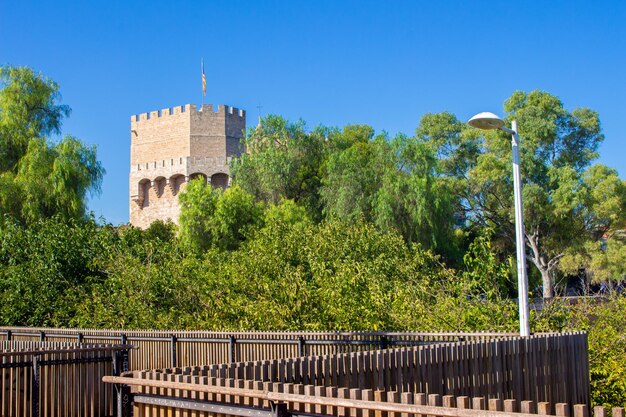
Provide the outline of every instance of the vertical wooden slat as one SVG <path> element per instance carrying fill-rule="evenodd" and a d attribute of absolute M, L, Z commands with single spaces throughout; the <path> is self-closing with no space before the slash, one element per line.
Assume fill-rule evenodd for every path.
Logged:
<path fill-rule="evenodd" d="M 357 388 L 354 388 L 349 391 L 351 400 L 361 400 L 361 390 Z M 362 417 L 363 414 L 361 409 L 351 408 L 349 414 L 349 416 L 354 417 Z"/>
<path fill-rule="evenodd" d="M 402 392 L 400 395 L 400 400 L 401 404 L 405 404 L 408 405 L 413 404 L 413 395 L 409 392 Z M 400 417 L 409 417 L 409 413 L 404 412 L 400 414 Z"/>
<path fill-rule="evenodd" d="M 563 417 L 570 417 L 570 409 L 569 404 L 563 403 L 556 403 L 555 406 L 556 416 Z"/>
<path fill-rule="evenodd" d="M 521 401 L 520 406 L 520 411 L 521 413 L 532 414 L 536 414 L 535 404 L 533 401 L 525 400 L 526 401 Z"/>
<path fill-rule="evenodd" d="M 537 413 L 540 415 L 551 415 L 551 406 L 549 402 L 539 402 L 538 404 L 538 408 Z"/>
<path fill-rule="evenodd" d="M 516 400 L 512 399 L 506 399 L 508 400 L 504 400 L 504 411 L 509 413 L 513 413 L 517 412 L 517 404 Z"/>
<path fill-rule="evenodd" d="M 474 397 L 472 400 L 472 409 L 477 410 L 485 410 L 486 406 L 484 397 Z"/>
<path fill-rule="evenodd" d="M 378 389 L 374 391 L 374 401 L 379 402 L 386 402 L 386 392 Z M 375 417 L 387 417 L 387 412 L 385 411 L 379 410 L 375 410 L 375 414 L 374 412 Z"/>
<path fill-rule="evenodd" d="M 588 406 L 583 404 L 577 404 L 575 405 L 574 406 L 574 417 L 589 417 L 589 413 Z"/>
<path fill-rule="evenodd" d="M 608 413 L 609 414 L 606 408 L 602 406 L 596 406 L 594 407 L 594 411 L 593 413 L 594 417 L 608 417 Z"/>
<path fill-rule="evenodd" d="M 444 395 L 442 398 L 442 406 L 448 408 L 454 408 L 456 407 L 456 403 L 455 398 L 453 395 Z"/>
<path fill-rule="evenodd" d="M 490 398 L 488 402 L 488 407 L 489 411 L 503 411 L 503 402 L 501 399 L 495 398 Z"/>
<path fill-rule="evenodd" d="M 458 397 L 457 398 L 457 408 L 462 409 L 470 409 L 470 397 L 466 396 L 460 396 Z"/>
<path fill-rule="evenodd" d="M 374 391 L 371 389 L 364 389 L 366 390 L 362 390 L 361 394 L 362 396 L 362 400 L 369 401 L 374 401 Z M 363 417 L 374 417 L 375 414 L 373 410 L 363 410 Z"/>

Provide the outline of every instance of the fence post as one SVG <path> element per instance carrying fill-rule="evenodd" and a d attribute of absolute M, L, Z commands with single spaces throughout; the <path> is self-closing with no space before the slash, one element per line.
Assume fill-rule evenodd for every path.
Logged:
<path fill-rule="evenodd" d="M 39 417 L 39 402 L 40 380 L 40 371 L 39 358 L 37 355 L 33 355 L 32 364 L 32 380 L 31 384 L 32 390 L 32 396 L 31 409 L 33 417 Z"/>
<path fill-rule="evenodd" d="M 382 350 L 387 349 L 388 345 L 388 341 L 386 336 L 385 335 L 381 335 L 380 338 L 380 349 Z"/>
<path fill-rule="evenodd" d="M 113 407 L 117 417 L 132 417 L 132 395 L 130 390 L 130 386 L 122 384 L 115 384 L 115 394 L 113 397 Z M 113 376 L 118 376 L 123 372 L 127 372 L 129 368 L 128 355 L 128 350 L 126 349 L 115 351 L 112 360 Z"/>
<path fill-rule="evenodd" d="M 231 363 L 235 363 L 236 361 L 236 357 L 235 346 L 236 340 L 234 336 L 230 334 L 229 341 L 229 362 Z"/>
<path fill-rule="evenodd" d="M 174 368 L 177 366 L 177 337 L 173 334 L 171 334 L 171 367 Z"/>
<path fill-rule="evenodd" d="M 300 357 L 304 357 L 306 355 L 305 352 L 305 340 L 303 336 L 299 336 L 298 343 L 298 353 Z"/>

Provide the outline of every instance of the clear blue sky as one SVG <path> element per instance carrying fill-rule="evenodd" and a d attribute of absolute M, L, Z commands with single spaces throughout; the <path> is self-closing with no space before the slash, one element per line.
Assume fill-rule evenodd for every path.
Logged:
<path fill-rule="evenodd" d="M 342 126 L 349 123 L 368 123 L 380 131 L 413 133 L 423 113 L 449 111 L 464 120 L 485 109 L 502 114 L 502 102 L 515 90 L 543 89 L 558 96 L 569 109 L 584 106 L 599 111 L 606 139 L 600 150 L 602 162 L 617 169 L 623 179 L 626 172 L 626 122 L 626 1 L 377 1 L 261 1 L 143 2 L 123 1 L 87 2 L 0 0 L 0 63 L 33 67 L 60 83 L 63 102 L 74 110 L 62 130 L 98 147 L 98 154 L 107 171 L 101 196 L 90 201 L 91 210 L 115 224 L 128 221 L 129 115 L 201 100 L 200 60 L 203 56 L 208 81 L 206 103 L 233 105 L 248 110 L 248 125 L 256 123 L 259 103 L 263 114 L 275 113 L 292 120 L 303 118 L 311 128 L 316 125 Z"/>

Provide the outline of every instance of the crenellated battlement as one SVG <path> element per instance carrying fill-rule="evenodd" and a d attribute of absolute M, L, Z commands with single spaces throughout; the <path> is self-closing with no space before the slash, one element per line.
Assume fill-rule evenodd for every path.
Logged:
<path fill-rule="evenodd" d="M 220 156 L 212 157 L 199 157 L 192 156 L 188 157 L 183 157 L 171 158 L 132 165 L 131 168 L 131 174 L 133 173 L 146 172 L 146 175 L 156 172 L 165 172 L 172 171 L 183 172 L 186 170 L 196 170 L 201 167 L 223 167 L 228 165 L 231 161 L 233 157 L 224 157 Z"/>
<path fill-rule="evenodd" d="M 138 122 L 147 122 L 151 120 L 192 113 L 203 116 L 208 115 L 210 116 L 226 114 L 240 118 L 245 119 L 246 114 L 245 110 L 231 106 L 220 104 L 217 106 L 217 110 L 214 110 L 214 106 L 211 104 L 205 104 L 199 107 L 194 104 L 187 104 L 179 106 L 132 115 L 130 119 L 131 123 Z"/>

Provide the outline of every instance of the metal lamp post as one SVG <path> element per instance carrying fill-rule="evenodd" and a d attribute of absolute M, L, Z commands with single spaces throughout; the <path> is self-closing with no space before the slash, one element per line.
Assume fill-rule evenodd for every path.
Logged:
<path fill-rule="evenodd" d="M 489 112 L 482 112 L 472 117 L 468 122 L 469 126 L 484 130 L 488 130 L 497 129 L 512 134 L 513 175 L 514 185 L 515 223 L 516 237 L 517 267 L 519 310 L 520 330 L 520 336 L 530 336 L 528 297 L 528 282 L 526 270 L 525 242 L 524 233 L 523 212 L 521 188 L 521 182 L 519 149 L 518 145 L 520 140 L 517 129 L 517 122 L 512 120 L 511 129 L 504 126 L 504 121 L 494 114 Z"/>

